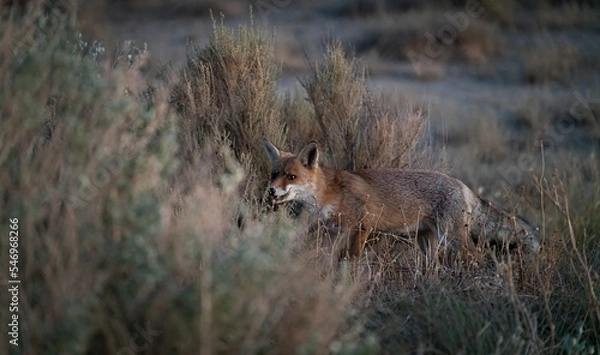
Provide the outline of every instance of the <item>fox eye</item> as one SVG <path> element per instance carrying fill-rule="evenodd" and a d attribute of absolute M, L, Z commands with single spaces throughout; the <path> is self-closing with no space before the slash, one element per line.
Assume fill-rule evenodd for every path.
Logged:
<path fill-rule="evenodd" d="M 286 177 L 287 177 L 287 179 L 291 181 L 297 178 L 296 177 L 296 176 L 292 174 L 290 174 L 288 173 Z"/>

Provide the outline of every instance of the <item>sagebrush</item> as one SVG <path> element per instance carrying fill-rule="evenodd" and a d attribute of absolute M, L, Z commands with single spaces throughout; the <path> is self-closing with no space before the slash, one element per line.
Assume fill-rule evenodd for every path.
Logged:
<path fill-rule="evenodd" d="M 20 348 L 9 347 L 11 353 L 282 353 L 591 353 L 600 350 L 599 267 L 599 164 L 593 159 L 581 166 L 584 173 L 533 171 L 530 195 L 536 198 L 545 244 L 541 254 L 526 260 L 517 252 L 483 251 L 478 264 L 422 268 L 422 255 L 412 241 L 386 235 L 378 235 L 355 265 L 334 262 L 305 229 L 301 219 L 291 218 L 285 211 L 269 212 L 261 200 L 269 162 L 259 141 L 263 136 L 292 151 L 315 139 L 326 152 L 326 163 L 338 168 L 443 166 L 442 155 L 430 141 L 423 109 L 409 103 L 391 102 L 369 88 L 367 74 L 335 43 L 293 93 L 278 93 L 276 84 L 279 68 L 273 60 L 272 38 L 249 25 L 233 30 L 216 22 L 211 44 L 191 50 L 186 65 L 160 81 L 139 71 L 139 63 L 119 60 L 108 66 L 98 43 L 85 44 L 79 36 L 73 9 L 40 1 L 21 13 L 3 14 L 0 30 L 0 224 L 15 216 L 20 219 L 19 274 L 23 287 L 20 299 Z M 2 255 L 9 255 L 6 237 L 0 243 Z M 8 333 L 1 332 L 0 341 L 8 344 Z M 3 256 L 0 265 L 7 271 L 9 261 Z M 8 319 L 8 309 L 2 306 L 2 320 Z M 495 149 L 482 158 L 495 159 Z"/>

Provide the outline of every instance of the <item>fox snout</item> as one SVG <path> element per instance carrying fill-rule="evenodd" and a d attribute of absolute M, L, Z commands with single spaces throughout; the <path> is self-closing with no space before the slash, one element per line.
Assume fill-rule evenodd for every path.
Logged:
<path fill-rule="evenodd" d="M 269 188 L 269 195 L 272 201 L 273 202 L 279 204 L 287 201 L 290 200 L 293 194 L 291 194 L 292 191 L 289 187 L 285 190 L 277 188 L 276 188 L 272 186 L 270 187 Z"/>
<path fill-rule="evenodd" d="M 277 194 L 277 189 L 271 186 L 268 190 L 269 192 L 269 196 L 273 202 L 277 203 L 282 202 L 282 200 L 286 195 L 287 197 L 287 193 L 279 194 Z"/>

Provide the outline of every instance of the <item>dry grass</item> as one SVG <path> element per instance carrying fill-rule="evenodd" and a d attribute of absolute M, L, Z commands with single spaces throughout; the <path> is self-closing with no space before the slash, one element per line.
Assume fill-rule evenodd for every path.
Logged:
<path fill-rule="evenodd" d="M 537 21 L 541 29 L 554 30 L 568 28 L 588 27 L 597 23 L 598 19 L 598 12 L 588 4 L 571 1 L 567 1 L 555 7 L 547 7 L 540 10 Z"/>
<path fill-rule="evenodd" d="M 506 27 L 516 28 L 528 30 L 552 30 L 568 28 L 575 28 L 588 26 L 594 24 L 598 16 L 596 3 L 590 2 L 582 2 L 570 0 L 529 0 L 521 1 L 509 0 L 493 1 L 485 0 L 480 3 L 484 9 L 483 16 L 488 20 Z"/>
<path fill-rule="evenodd" d="M 207 48 L 192 48 L 188 56 L 188 63 L 182 71 L 174 92 L 173 101 L 182 116 L 180 123 L 185 142 L 183 154 L 186 160 L 192 159 L 201 146 L 212 143 L 215 147 L 226 146 L 233 149 L 236 158 L 244 165 L 249 177 L 258 179 L 248 181 L 246 187 L 251 196 L 257 195 L 269 168 L 266 161 L 260 158 L 264 153 L 261 141 L 261 137 L 268 137 L 278 144 L 284 140 L 284 127 L 278 118 L 281 107 L 280 99 L 277 95 L 276 80 L 279 70 L 273 59 L 273 41 L 270 36 L 251 28 L 241 27 L 236 31 L 215 23 L 213 40 Z"/>
<path fill-rule="evenodd" d="M 99 3 L 107 3 L 113 6 L 120 6 L 123 10 L 133 12 L 139 15 L 156 15 L 168 17 L 179 14 L 186 16 L 204 16 L 209 17 L 211 13 L 222 13 L 228 16 L 235 16 L 248 13 L 249 8 L 248 3 L 240 0 L 221 1 L 209 0 L 200 1 L 186 0 L 174 0 L 166 2 L 161 0 L 151 0 L 147 1 L 139 0 L 106 0 Z"/>
<path fill-rule="evenodd" d="M 498 119 L 494 117 L 487 117 L 483 116 L 477 121 L 473 136 L 473 145 L 479 148 L 477 154 L 479 161 L 486 163 L 495 162 L 504 160 L 508 156 L 507 135 L 508 135 L 506 129 L 502 127 Z"/>
<path fill-rule="evenodd" d="M 586 353 L 600 349 L 599 274 L 600 166 L 594 157 L 563 172 L 544 165 L 534 172 L 535 208 L 540 215 L 545 250 L 533 257 L 485 249 L 474 264 L 438 265 L 424 269 L 423 257 L 413 242 L 386 235 L 370 241 L 367 252 L 354 265 L 340 264 L 317 246 L 300 221 L 290 219 L 284 212 L 268 213 L 249 196 L 259 190 L 267 159 L 258 140 L 263 134 L 280 145 L 295 148 L 314 138 L 328 151 L 329 164 L 339 167 L 436 167 L 421 112 L 405 103 L 392 104 L 367 90 L 364 72 L 336 46 L 331 47 L 322 62 L 316 63 L 304 85 L 306 93 L 281 97 L 275 90 L 276 71 L 269 38 L 247 26 L 235 32 L 216 24 L 214 42 L 191 53 L 188 65 L 169 83 L 147 82 L 135 64 L 121 61 L 105 66 L 93 47 L 81 46 L 71 20 L 58 13 L 43 16 L 39 7 L 31 14 L 1 23 L 0 40 L 0 215 L 2 222 L 17 216 L 20 221 L 21 340 L 23 353 L 132 353 L 131 341 L 141 341 L 140 329 L 150 336 L 142 353 L 529 353 Z M 8 255 L 5 237 L 0 243 L 1 255 Z M 7 270 L 8 258 L 0 258 L 0 267 Z M 0 342 L 7 343 L 9 334 L 1 332 Z M 8 317 L 7 307 L 1 307 L 2 320 Z M 492 124 L 481 132 L 499 129 Z"/>
<path fill-rule="evenodd" d="M 373 46 L 382 58 L 390 60 L 408 60 L 412 62 L 418 60 L 424 65 L 431 65 L 431 63 L 444 63 L 450 60 L 457 60 L 473 64 L 480 64 L 486 62 L 489 58 L 497 53 L 501 44 L 497 34 L 497 30 L 494 25 L 476 18 L 467 18 L 466 22 L 459 22 L 459 25 L 453 24 L 448 18 L 438 14 L 426 15 L 414 14 L 414 16 L 422 16 L 422 22 L 408 22 L 382 29 L 379 33 L 374 34 L 371 43 L 365 42 L 358 46 L 363 49 Z M 457 16 L 455 12 L 450 11 L 443 14 L 450 17 Z"/>
<path fill-rule="evenodd" d="M 314 64 L 310 77 L 304 84 L 308 99 L 312 106 L 314 115 L 307 121 L 300 121 L 297 117 L 289 123 L 295 127 L 303 125 L 315 126 L 314 130 L 309 137 L 300 137 L 306 142 L 307 138 L 316 140 L 326 151 L 326 156 L 332 167 L 353 170 L 358 169 L 388 167 L 422 167 L 433 161 L 422 158 L 427 154 L 426 130 L 427 122 L 420 108 L 414 107 L 409 101 L 392 103 L 384 101 L 382 96 L 370 92 L 366 85 L 365 71 L 352 61 L 346 58 L 344 52 L 339 44 L 331 44 L 328 49 L 323 62 Z M 294 135 L 294 129 L 290 128 L 290 135 Z"/>
<path fill-rule="evenodd" d="M 123 62 L 103 75 L 96 59 L 74 51 L 78 43 L 76 33 L 59 13 L 41 17 L 37 14 L 29 15 L 39 26 L 28 29 L 9 22 L 2 34 L 31 35 L 32 42 L 20 48 L 17 57 L 9 53 L 10 47 L 3 47 L 3 68 L 0 95 L 3 119 L 0 147 L 2 219 L 19 217 L 21 236 L 19 274 L 24 287 L 20 297 L 21 345 L 24 353 L 115 353 L 132 351 L 133 340 L 148 353 L 227 353 L 244 351 L 252 353 L 287 353 L 296 348 L 311 353 L 324 353 L 336 342 L 340 351 L 359 344 L 353 335 L 360 331 L 361 324 L 349 322 L 358 285 L 340 281 L 332 285 L 333 270 L 307 268 L 305 254 L 288 219 L 262 215 L 256 219 L 257 206 L 246 205 L 238 192 L 247 173 L 225 146 L 218 147 L 222 155 L 204 153 L 201 145 L 195 160 L 185 160 L 181 152 L 189 146 L 179 118 L 171 112 L 167 92 L 158 88 L 150 105 L 123 91 L 123 76 L 136 69 Z M 222 142 L 222 136 L 211 136 L 209 141 Z M 7 332 L 1 333 L 0 340 L 7 344 Z M 2 308 L 2 319 L 8 319 L 7 308 Z M 2 251 L 7 256 L 7 244 L 3 238 Z M 140 330 L 146 336 L 144 344 L 140 344 Z M 8 269 L 7 258 L 2 258 L 2 267 Z"/>
<path fill-rule="evenodd" d="M 554 81 L 566 83 L 575 72 L 579 59 L 577 48 L 567 44 L 547 43 L 543 43 L 536 46 L 529 51 L 524 58 L 523 69 L 523 76 L 525 81 L 529 83 L 536 84 Z"/>

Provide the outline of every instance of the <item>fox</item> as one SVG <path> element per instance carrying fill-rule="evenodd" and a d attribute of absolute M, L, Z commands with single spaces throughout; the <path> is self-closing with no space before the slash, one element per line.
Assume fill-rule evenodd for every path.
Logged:
<path fill-rule="evenodd" d="M 263 142 L 271 167 L 271 172 L 268 192 L 274 205 L 279 205 L 288 202 L 300 202 L 313 207 L 315 223 L 324 223 L 348 233 L 349 238 L 343 251 L 343 258 L 355 258 L 360 255 L 370 234 L 374 232 L 402 235 L 416 236 L 419 246 L 426 254 L 437 253 L 441 245 L 469 254 L 476 250 L 476 243 L 484 242 L 492 244 L 513 246 L 520 244 L 527 253 L 538 253 L 541 248 L 537 230 L 523 218 L 515 216 L 504 210 L 498 209 L 475 193 L 460 180 L 440 172 L 431 170 L 393 169 L 338 170 L 322 166 L 319 162 L 319 149 L 316 142 L 310 142 L 296 154 L 281 150 L 264 137 Z"/>

